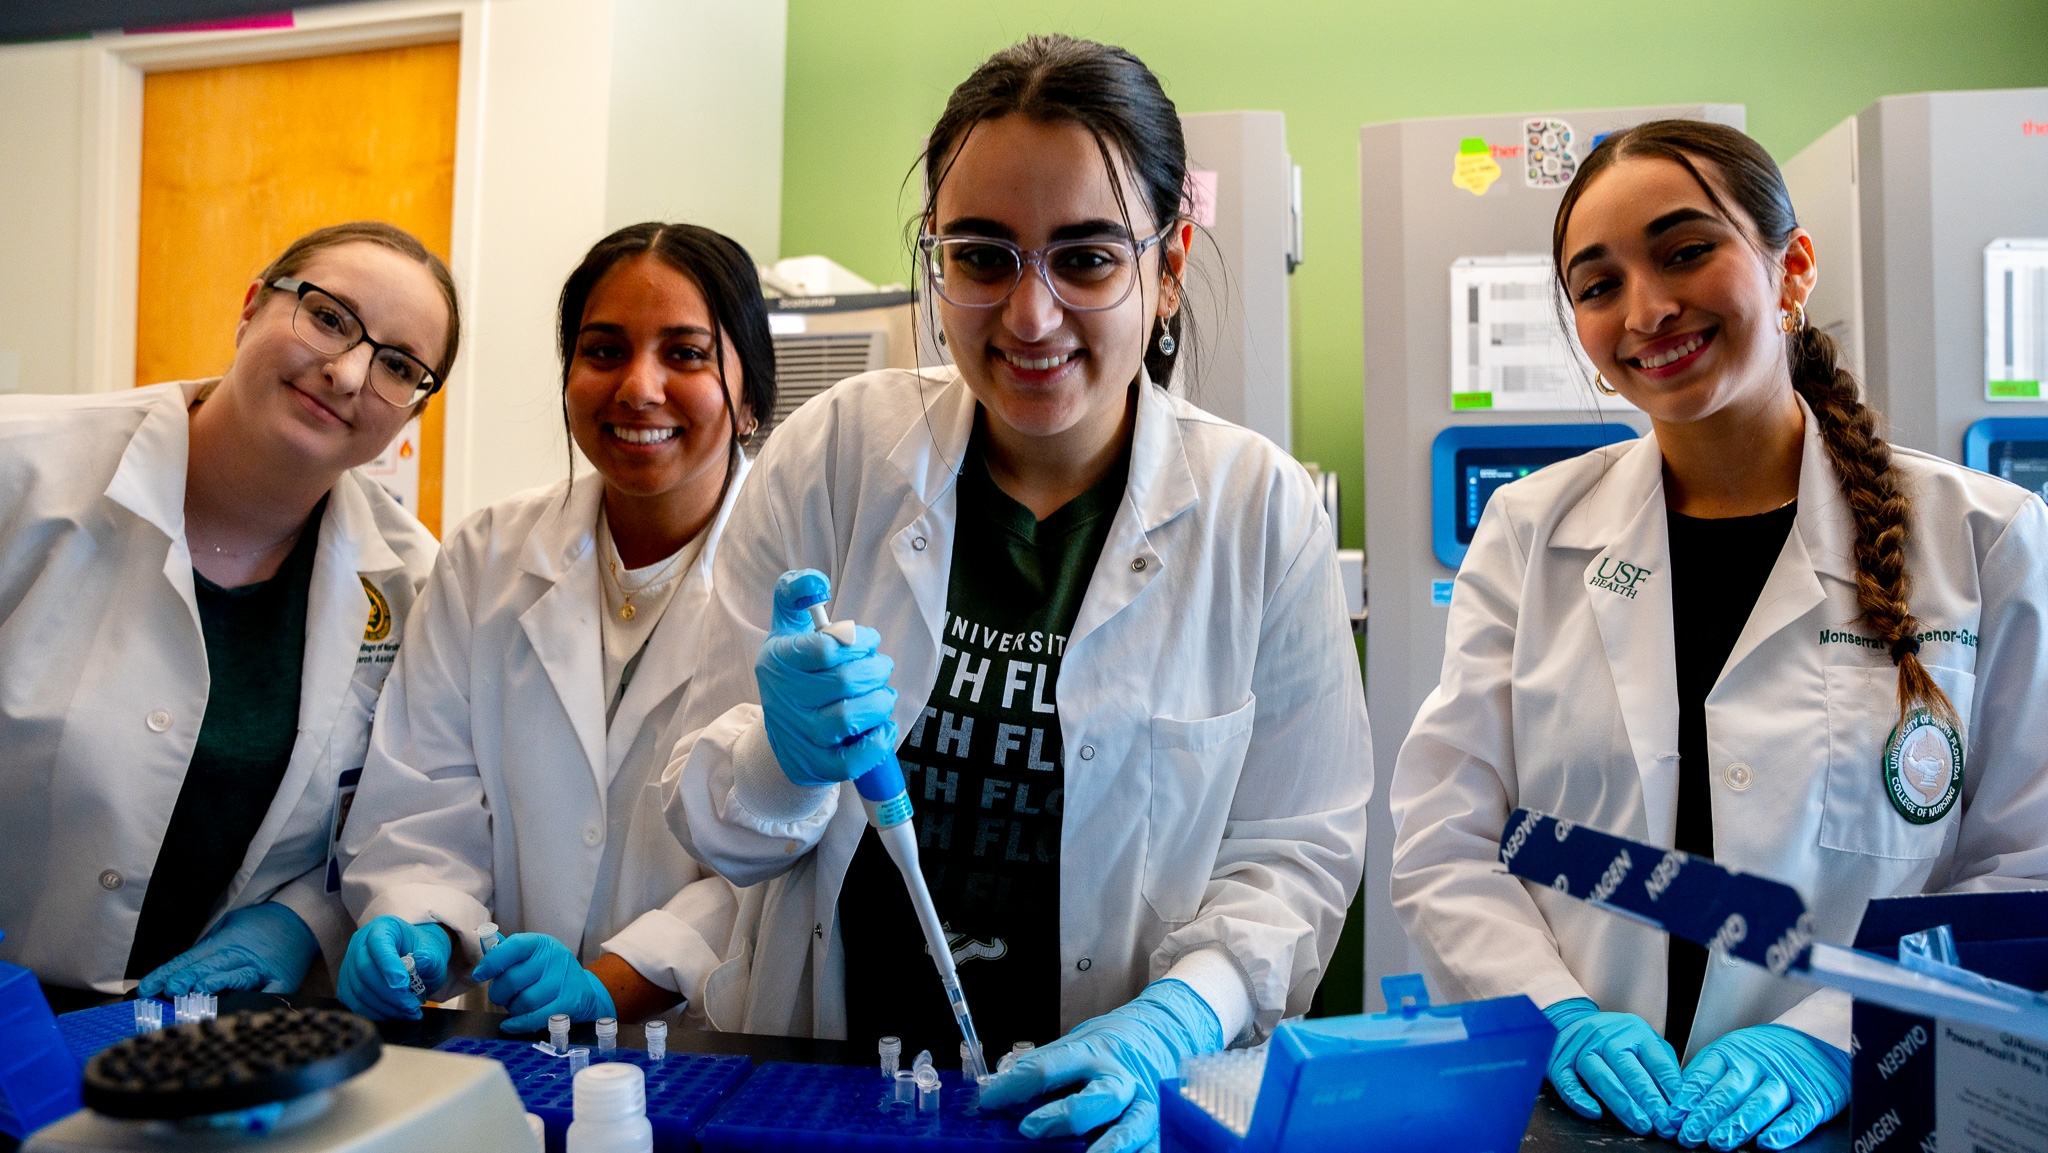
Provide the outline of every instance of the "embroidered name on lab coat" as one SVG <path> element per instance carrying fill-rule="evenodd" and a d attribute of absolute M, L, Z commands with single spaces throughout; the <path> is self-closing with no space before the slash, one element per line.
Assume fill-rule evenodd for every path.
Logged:
<path fill-rule="evenodd" d="M 1602 557 L 1594 574 L 1589 580 L 1589 585 L 1632 599 L 1636 598 L 1638 588 L 1643 581 L 1653 575 L 1652 571 L 1640 565 L 1609 557 Z"/>

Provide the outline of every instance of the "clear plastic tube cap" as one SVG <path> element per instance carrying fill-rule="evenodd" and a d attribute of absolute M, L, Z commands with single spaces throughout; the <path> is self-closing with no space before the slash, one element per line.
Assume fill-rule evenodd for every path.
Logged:
<path fill-rule="evenodd" d="M 879 1039 L 877 1052 L 881 1055 L 900 1055 L 903 1046 L 900 1038 L 893 1036 L 886 1036 Z"/>
<path fill-rule="evenodd" d="M 595 1032 L 598 1037 L 616 1037 L 619 1026 L 616 1018 L 608 1017 L 596 1019 L 595 1026 Z"/>
<path fill-rule="evenodd" d="M 592 1066 L 576 1073 L 573 1083 L 573 1115 L 576 1120 L 607 1121 L 630 1120 L 644 1115 L 646 1107 L 644 1074 L 636 1064 L 612 1062 Z"/>

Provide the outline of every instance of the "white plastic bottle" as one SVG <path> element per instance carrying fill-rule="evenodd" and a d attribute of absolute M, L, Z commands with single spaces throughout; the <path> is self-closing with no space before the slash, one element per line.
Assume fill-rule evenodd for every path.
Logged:
<path fill-rule="evenodd" d="M 644 1073 L 637 1065 L 623 1062 L 608 1062 L 591 1066 L 575 1074 L 572 1089 L 574 1119 L 567 1132 L 566 1153 L 653 1153 L 652 1128 L 646 1116 Z"/>

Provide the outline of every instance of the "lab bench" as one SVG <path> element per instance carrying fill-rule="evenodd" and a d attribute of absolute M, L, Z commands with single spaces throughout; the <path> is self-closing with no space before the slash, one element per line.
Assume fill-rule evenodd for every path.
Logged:
<path fill-rule="evenodd" d="M 872 1046 L 837 1041 L 671 1029 L 667 1041 L 668 1052 L 742 1056 L 757 1066 L 769 1061 L 833 1065 L 872 1065 L 876 1059 Z M 1521 1146 L 1521 1153 L 1565 1153 L 1597 1149 L 1602 1153 L 1669 1152 L 1681 1147 L 1655 1138 L 1638 1138 L 1610 1120 L 1587 1121 L 1562 1104 L 1546 1084 L 1540 1093 Z M 427 1008 L 419 1021 L 384 1022 L 378 1026 L 384 1043 L 429 1049 L 457 1037 L 504 1038 L 497 1026 L 503 1017 L 488 1013 Z M 342 1008 L 339 1003 L 328 999 L 248 993 L 222 993 L 218 1010 L 223 1014 L 278 1006 Z M 1852 1144 L 1847 1111 L 1793 1148 L 1800 1153 L 1847 1153 Z M 101 993 L 45 986 L 44 993 L 59 1014 L 124 999 Z M 616 1043 L 622 1048 L 644 1048 L 641 1027 L 622 1023 Z M 571 1044 L 596 1048 L 594 1025 L 585 1022 L 572 1028 Z M 0 1134 L 0 1153 L 14 1153 L 18 1143 Z M 516 1039 L 546 1042 L 545 1031 Z"/>

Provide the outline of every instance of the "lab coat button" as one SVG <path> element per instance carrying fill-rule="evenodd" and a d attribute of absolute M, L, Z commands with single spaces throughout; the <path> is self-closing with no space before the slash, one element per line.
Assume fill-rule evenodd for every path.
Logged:
<path fill-rule="evenodd" d="M 1143 572 L 1148 564 L 1144 558 L 1140 557 L 1132 560 L 1130 567 L 1135 572 Z"/>
<path fill-rule="evenodd" d="M 603 831 L 597 826 L 593 824 L 585 827 L 582 835 L 585 846 L 596 847 L 603 841 Z"/>
<path fill-rule="evenodd" d="M 914 550 L 919 551 L 924 551 L 927 546 L 927 539 L 923 536 L 918 536 L 913 538 L 911 543 Z"/>
<path fill-rule="evenodd" d="M 1078 960 L 1077 965 L 1077 970 L 1085 972 L 1091 968 L 1092 963 L 1091 959 L 1085 957 Z"/>
<path fill-rule="evenodd" d="M 173 714 L 169 710 L 158 708 L 149 712 L 145 719 L 147 726 L 152 730 L 159 733 L 164 732 L 172 727 L 174 720 Z"/>
<path fill-rule="evenodd" d="M 1750 767 L 1743 763 L 1737 762 L 1728 766 L 1725 772 L 1725 778 L 1728 785 L 1734 791 L 1743 791 L 1750 787 L 1753 780 L 1753 772 Z"/>
<path fill-rule="evenodd" d="M 124 881 L 122 874 L 115 870 L 109 869 L 99 874 L 98 881 L 103 890 L 111 893 L 117 891 L 123 887 Z"/>
<path fill-rule="evenodd" d="M 1080 757 L 1084 760 L 1093 760 L 1095 753 L 1092 744 L 1084 744 L 1080 749 Z"/>

